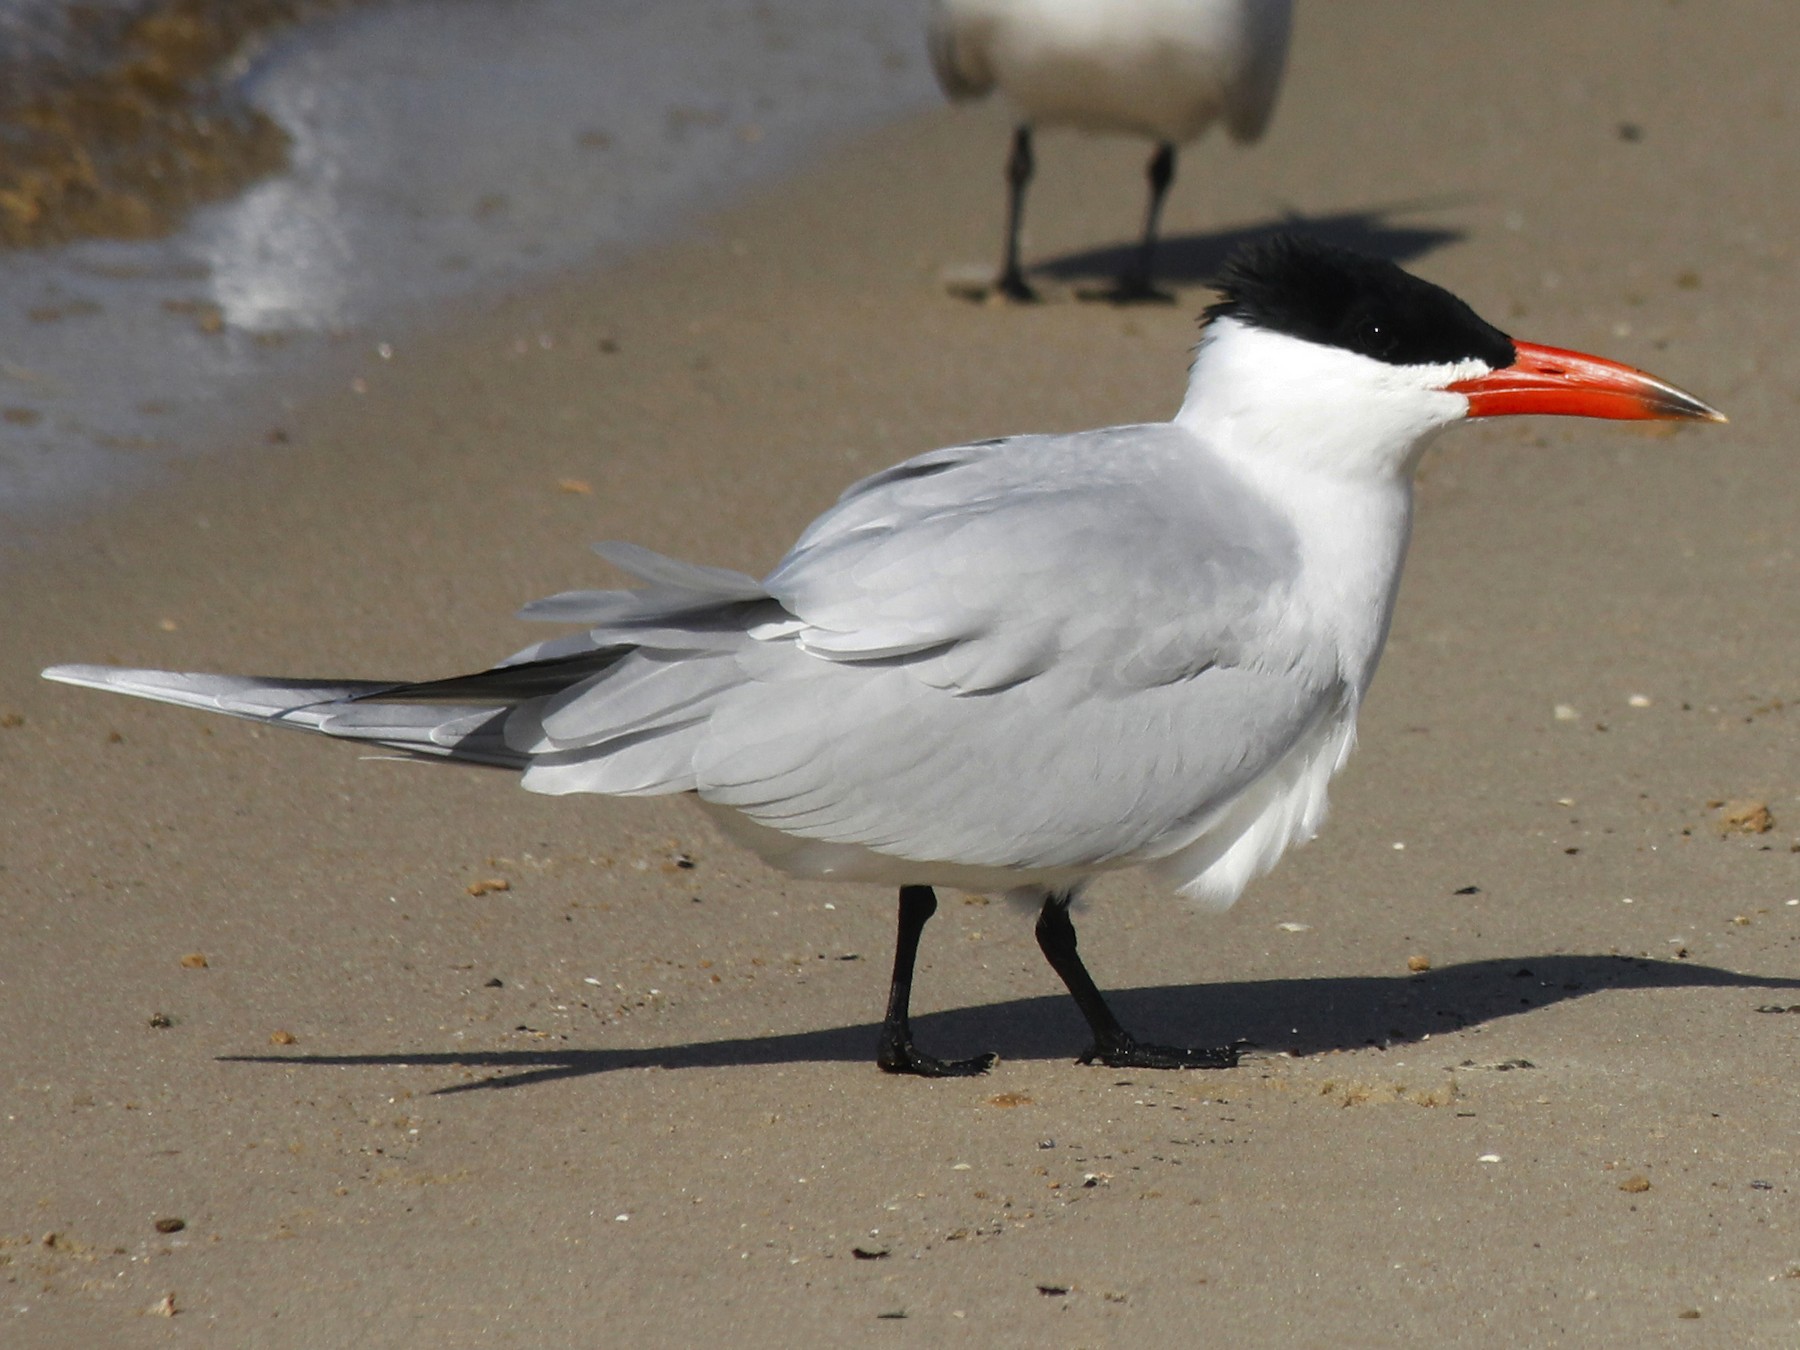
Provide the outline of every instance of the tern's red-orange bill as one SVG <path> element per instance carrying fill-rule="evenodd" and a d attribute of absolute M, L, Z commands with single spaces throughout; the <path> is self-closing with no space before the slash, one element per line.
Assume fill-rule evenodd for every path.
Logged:
<path fill-rule="evenodd" d="M 1470 417 L 1528 414 L 1568 415 L 1622 420 L 1687 419 L 1725 422 L 1725 415 L 1696 397 L 1646 372 L 1597 356 L 1515 340 L 1516 358 L 1511 365 L 1447 386 L 1468 398 Z"/>

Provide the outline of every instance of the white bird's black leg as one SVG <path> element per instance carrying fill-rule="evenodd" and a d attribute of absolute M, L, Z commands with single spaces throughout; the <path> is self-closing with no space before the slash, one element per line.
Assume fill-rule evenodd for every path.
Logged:
<path fill-rule="evenodd" d="M 1082 1063 L 1098 1062 L 1114 1068 L 1233 1068 L 1238 1062 L 1237 1046 L 1188 1049 L 1138 1043 L 1117 1021 L 1078 955 L 1077 938 L 1069 913 L 1070 895 L 1052 893 L 1045 898 L 1036 927 L 1036 937 L 1045 957 L 1064 982 L 1094 1033 L 1094 1044 L 1078 1060 Z"/>
<path fill-rule="evenodd" d="M 910 992 L 921 931 L 938 908 L 935 893 L 930 886 L 907 886 L 900 888 L 895 959 L 889 999 L 877 1053 L 877 1063 L 884 1072 L 931 1077 L 973 1076 L 984 1073 L 998 1060 L 991 1052 L 965 1060 L 941 1060 L 921 1053 L 914 1047 L 909 1021 Z"/>
<path fill-rule="evenodd" d="M 1146 302 L 1173 303 L 1174 297 L 1155 288 L 1153 267 L 1164 200 L 1174 177 L 1176 151 L 1172 143 L 1160 142 L 1149 163 L 1147 169 L 1149 196 L 1143 235 L 1136 259 L 1121 275 L 1111 298 L 1116 302 Z"/>
<path fill-rule="evenodd" d="M 1020 263 L 1020 237 L 1026 189 L 1033 175 L 1035 165 L 1030 124 L 1021 124 L 1016 128 L 1006 167 L 1008 202 L 1005 247 L 1002 271 L 995 284 L 996 292 L 1017 302 L 1032 302 L 1040 298 L 1024 278 Z"/>

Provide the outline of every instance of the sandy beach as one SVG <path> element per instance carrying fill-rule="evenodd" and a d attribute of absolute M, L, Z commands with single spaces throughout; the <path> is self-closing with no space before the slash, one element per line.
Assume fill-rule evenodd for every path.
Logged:
<path fill-rule="evenodd" d="M 1046 134 L 1027 247 L 1053 302 L 1023 310 L 955 300 L 943 278 L 995 257 L 1006 120 L 998 109 L 942 110 L 866 136 L 709 219 L 692 237 L 509 299 L 454 308 L 380 354 L 351 347 L 263 430 L 259 452 L 187 460 L 173 480 L 8 555 L 0 710 L 0 1344 L 27 1346 L 767 1345 L 1792 1346 L 1800 1335 L 1800 1138 L 1792 1067 L 1800 1025 L 1800 580 L 1793 419 L 1800 378 L 1794 141 L 1800 14 L 1778 3 L 1521 5 L 1496 29 L 1488 6 L 1303 4 L 1284 98 L 1266 143 L 1190 151 L 1168 208 L 1174 307 L 1119 309 L 1072 300 L 1068 287 L 1117 264 L 1139 218 L 1140 146 Z M 619 580 L 585 546 L 609 538 L 759 574 L 852 479 L 930 447 L 992 435 L 1165 418 L 1177 407 L 1206 277 L 1235 240 L 1289 222 L 1400 260 L 1519 336 L 1646 366 L 1728 411 L 1728 428 L 1533 421 L 1458 429 L 1429 455 L 1395 629 L 1327 828 L 1220 918 L 1191 913 L 1132 873 L 1100 884 L 1081 919 L 1084 956 L 1128 1023 L 1162 1040 L 1253 1045 L 1237 1070 L 1162 1075 L 1076 1066 L 1086 1034 L 1019 912 L 950 893 L 921 953 L 917 1029 L 941 1053 L 1001 1052 L 986 1078 L 937 1082 L 885 1077 L 870 1062 L 892 948 L 892 894 L 788 880 L 725 842 L 685 801 L 531 797 L 509 775 L 367 759 L 350 747 L 39 682 L 43 665 L 83 660 L 274 674 L 428 678 L 488 663 L 544 633 L 510 617 L 529 598 Z"/>

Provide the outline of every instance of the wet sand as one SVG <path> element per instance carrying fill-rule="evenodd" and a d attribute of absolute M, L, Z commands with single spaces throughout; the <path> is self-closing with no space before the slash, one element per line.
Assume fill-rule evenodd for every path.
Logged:
<path fill-rule="evenodd" d="M 0 244 L 9 249 L 41 247 L 87 238 L 134 239 L 165 235 L 196 207 L 228 196 L 283 164 L 287 139 L 271 119 L 236 96 L 227 72 L 268 34 L 339 7 L 339 0 L 242 0 L 225 7 L 208 0 L 147 0 L 141 5 L 54 6 L 10 5 L 0 32 L 0 124 L 5 133 L 0 163 Z"/>
<path fill-rule="evenodd" d="M 708 0 L 596 5 L 584 0 L 398 0 L 354 5 L 324 0 L 128 0 L 150 15 L 129 26 L 65 14 L 75 52 L 11 43 L 22 4 L 54 35 L 41 0 L 0 0 L 0 95 L 0 214 L 16 209 L 59 235 L 76 229 L 84 212 L 133 214 L 173 225 L 199 179 L 230 188 L 220 147 L 196 148 L 194 135 L 231 139 L 258 126 L 285 145 L 286 169 L 194 214 L 166 239 L 91 239 L 55 249 L 10 250 L 0 271 L 0 537 L 23 522 L 66 521 L 230 435 L 260 445 L 262 412 L 347 345 L 398 341 L 445 305 L 512 294 L 689 234 L 697 219 L 865 130 L 938 105 L 914 11 L 879 0 L 781 0 L 722 9 Z M 220 87 L 157 77 L 172 60 L 224 55 L 252 17 L 336 12 L 241 48 Z M 52 192 L 64 171 L 85 184 L 61 198 L 73 215 L 5 180 L 27 172 L 20 137 L 57 170 L 33 180 Z M 116 107 L 145 92 L 186 101 L 166 118 Z M 117 163 L 169 195 L 118 198 Z M 56 93 L 42 106 L 18 106 L 43 81 Z M 243 117 L 191 100 L 227 98 Z"/>
<path fill-rule="evenodd" d="M 1499 52 L 1479 8 L 1390 3 L 1306 8 L 1275 133 L 1253 152 L 1209 144 L 1187 155 L 1169 213 L 1178 306 L 1124 311 L 1064 301 L 1021 312 L 950 300 L 943 271 L 992 256 L 1005 122 L 996 112 L 939 113 L 868 138 L 713 221 L 698 239 L 441 323 L 302 400 L 275 455 L 212 460 L 14 566 L 0 701 L 3 1130 L 0 1134 L 0 1340 L 36 1347 L 209 1341 L 242 1346 L 866 1343 L 1354 1345 L 1791 1345 L 1800 1313 L 1793 1054 L 1800 1002 L 1794 503 L 1793 69 L 1800 19 L 1775 4 L 1643 7 L 1529 5 Z M 39 683 L 41 665 L 75 659 L 292 674 L 434 676 L 495 659 L 538 633 L 506 617 L 526 598 L 609 580 L 586 542 L 625 537 L 694 560 L 760 571 L 851 478 L 955 439 L 1159 418 L 1175 408 L 1206 274 L 1231 240 L 1291 213 L 1442 280 L 1518 335 L 1642 363 L 1727 409 L 1733 424 L 1668 432 L 1555 420 L 1461 429 L 1430 456 L 1397 627 L 1326 829 L 1220 919 L 1191 914 L 1132 875 L 1106 881 L 1079 920 L 1087 959 L 1129 1025 L 1162 1040 L 1255 1043 L 1238 1070 L 1163 1076 L 1075 1066 L 1080 1020 L 1009 908 L 948 895 L 921 957 L 919 1038 L 940 1053 L 1001 1052 L 981 1081 L 887 1079 L 869 1063 L 891 949 L 891 895 L 786 880 L 723 842 L 685 802 L 532 798 L 506 775 L 364 760 L 352 748 Z M 1045 137 L 1028 250 L 1071 279 L 1116 261 L 1138 213 L 1138 147 Z M 1714 801 L 1766 802 L 1772 830 L 1720 835 Z"/>

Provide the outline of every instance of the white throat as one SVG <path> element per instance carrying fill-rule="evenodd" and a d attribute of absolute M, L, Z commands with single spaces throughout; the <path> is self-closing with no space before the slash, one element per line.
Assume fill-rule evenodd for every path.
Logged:
<path fill-rule="evenodd" d="M 1203 437 L 1211 447 L 1231 458 L 1339 478 L 1362 479 L 1408 477 L 1426 445 L 1440 431 L 1467 415 L 1467 399 L 1444 388 L 1455 380 L 1485 373 L 1487 366 L 1478 361 L 1429 365 L 1392 365 L 1336 347 L 1320 345 L 1222 316 L 1208 323 L 1197 348 L 1184 403 L 1173 421 Z"/>

